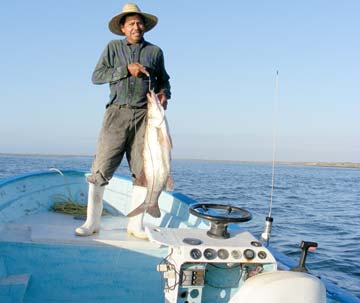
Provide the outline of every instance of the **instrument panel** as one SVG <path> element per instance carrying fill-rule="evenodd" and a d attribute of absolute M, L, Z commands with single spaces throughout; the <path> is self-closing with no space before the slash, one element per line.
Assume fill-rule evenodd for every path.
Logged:
<path fill-rule="evenodd" d="M 254 249 L 248 248 L 244 249 L 230 248 L 203 247 L 205 248 L 193 248 L 189 249 L 183 248 L 184 254 L 189 256 L 190 260 L 196 261 L 196 260 L 200 261 L 225 262 L 223 261 L 236 262 L 246 262 L 255 261 L 257 262 L 266 260 L 268 258 L 268 254 L 266 249 Z"/>
<path fill-rule="evenodd" d="M 211 238 L 207 235 L 205 230 L 184 229 L 169 229 L 155 228 L 151 230 L 149 228 L 149 233 L 153 241 L 172 247 L 177 247 L 180 253 L 179 257 L 185 262 L 201 262 L 222 263 L 226 262 L 239 263 L 258 263 L 263 264 L 272 263 L 276 263 L 275 259 L 265 246 L 248 232 L 240 231 L 233 233 L 229 239 L 215 239 Z"/>
<path fill-rule="evenodd" d="M 147 232 L 151 241 L 164 245 L 169 246 L 169 254 L 158 266 L 158 271 L 163 272 L 165 280 L 165 284 L 164 291 L 167 302 L 188 303 L 199 303 L 203 302 L 203 298 L 220 289 L 225 293 L 230 291 L 233 288 L 237 288 L 249 278 L 259 273 L 276 270 L 277 264 L 275 259 L 267 248 L 252 235 L 248 232 L 242 231 L 231 232 L 231 236 L 226 239 L 216 239 L 207 235 L 206 230 L 196 229 L 176 229 L 156 227 L 151 228 L 147 227 Z"/>
<path fill-rule="evenodd" d="M 226 248 L 218 247 L 207 247 L 203 245 L 204 243 L 202 240 L 194 238 L 184 238 L 182 241 L 190 246 L 195 246 L 195 248 L 191 248 L 188 253 L 186 247 L 183 247 L 185 255 L 185 257 L 187 253 L 191 260 L 197 261 L 195 260 L 204 261 L 204 260 L 211 261 L 216 261 L 245 262 L 255 261 L 266 260 L 268 256 L 267 250 L 262 246 L 261 242 L 257 241 L 250 241 L 248 247 L 242 248 L 238 248 L 230 247 Z"/>

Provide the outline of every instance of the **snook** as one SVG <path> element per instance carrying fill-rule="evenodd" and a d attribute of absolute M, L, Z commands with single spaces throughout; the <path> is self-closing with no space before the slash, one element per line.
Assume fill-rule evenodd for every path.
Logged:
<path fill-rule="evenodd" d="M 150 215 L 157 218 L 161 216 L 160 210 L 158 204 L 158 199 L 163 189 L 172 190 L 173 188 L 172 180 L 170 176 L 170 165 L 172 144 L 165 112 L 153 90 L 151 90 L 147 96 L 148 100 L 147 107 L 147 118 L 144 142 L 144 150 L 143 154 L 144 160 L 144 170 L 147 186 L 147 194 L 145 200 L 142 204 L 127 215 L 129 217 L 135 216 L 143 212 L 147 212 Z"/>

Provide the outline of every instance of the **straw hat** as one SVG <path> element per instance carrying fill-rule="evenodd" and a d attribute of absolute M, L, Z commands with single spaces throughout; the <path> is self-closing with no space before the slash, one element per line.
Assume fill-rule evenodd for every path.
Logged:
<path fill-rule="evenodd" d="M 118 15 L 115 16 L 111 19 L 109 23 L 109 27 L 110 31 L 118 35 L 124 35 L 120 28 L 120 20 L 125 16 L 128 14 L 132 14 L 135 13 L 141 15 L 144 19 L 145 32 L 149 31 L 150 30 L 157 24 L 158 20 L 156 16 L 142 12 L 136 4 L 129 3 L 124 5 L 122 12 Z"/>

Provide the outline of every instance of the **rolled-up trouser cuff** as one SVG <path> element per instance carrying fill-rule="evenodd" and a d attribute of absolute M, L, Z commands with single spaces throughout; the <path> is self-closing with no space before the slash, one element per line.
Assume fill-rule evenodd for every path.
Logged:
<path fill-rule="evenodd" d="M 104 186 L 108 184 L 110 182 L 101 174 L 102 173 L 98 171 L 95 173 L 93 173 L 87 177 L 87 181 L 90 183 L 92 183 L 98 186 Z"/>

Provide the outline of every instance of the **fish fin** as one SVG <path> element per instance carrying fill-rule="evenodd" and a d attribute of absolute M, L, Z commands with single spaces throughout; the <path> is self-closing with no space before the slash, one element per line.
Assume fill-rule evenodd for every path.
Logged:
<path fill-rule="evenodd" d="M 165 117 L 165 122 L 166 128 L 164 132 L 167 134 L 165 136 L 168 143 L 171 149 L 173 148 L 173 144 L 170 132 L 169 133 L 169 128 L 168 123 L 166 118 Z"/>
<path fill-rule="evenodd" d="M 139 177 L 136 178 L 134 182 L 134 185 L 143 186 L 143 187 L 147 187 L 147 181 L 146 176 L 144 170 L 142 170 L 139 176 Z"/>
<path fill-rule="evenodd" d="M 171 149 L 173 148 L 172 138 L 171 137 L 169 133 L 167 133 L 167 141 Z"/>
<path fill-rule="evenodd" d="M 174 181 L 172 177 L 172 176 L 169 175 L 165 188 L 166 191 L 173 191 L 174 189 Z"/>
<path fill-rule="evenodd" d="M 158 132 L 157 132 L 160 145 L 166 146 L 170 146 L 171 149 L 172 147 L 172 142 L 171 138 L 169 134 L 165 128 L 162 127 L 158 129 Z"/>
<path fill-rule="evenodd" d="M 127 216 L 128 217 L 132 217 L 142 213 L 146 211 L 147 208 L 145 202 L 142 203 L 142 204 L 130 212 Z"/>
<path fill-rule="evenodd" d="M 158 205 L 156 205 L 154 206 L 148 207 L 146 211 L 146 213 L 147 213 L 153 217 L 158 218 L 162 217 L 161 216 L 161 213 Z"/>

